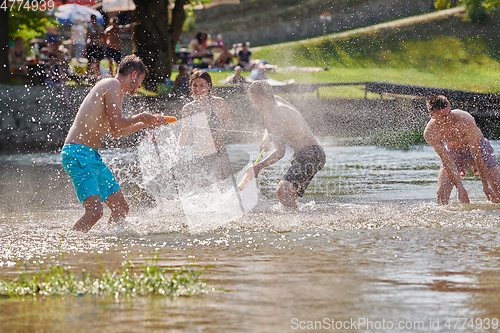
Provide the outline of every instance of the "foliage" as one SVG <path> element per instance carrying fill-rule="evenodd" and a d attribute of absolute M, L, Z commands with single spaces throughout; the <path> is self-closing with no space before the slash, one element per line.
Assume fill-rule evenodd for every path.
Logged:
<path fill-rule="evenodd" d="M 25 271 L 20 273 L 19 277 L 11 281 L 0 280 L 0 295 L 9 297 L 18 296 L 52 296 L 69 295 L 78 296 L 88 294 L 92 295 L 131 296 L 159 295 L 164 296 L 191 296 L 206 293 L 212 289 L 207 286 L 205 279 L 200 278 L 206 269 L 189 269 L 182 267 L 171 272 L 168 268 L 161 268 L 156 265 L 158 258 L 152 262 L 143 264 L 141 271 L 136 271 L 130 261 L 124 263 L 121 271 L 113 272 L 108 270 L 95 278 L 91 278 L 87 272 L 82 271 L 82 279 L 78 280 L 72 272 L 58 264 L 52 265 L 44 269 L 40 267 L 39 273 L 29 274 L 25 265 Z"/>
<path fill-rule="evenodd" d="M 168 0 L 159 0 L 155 1 L 143 0 L 135 0 L 136 8 L 136 20 L 141 21 L 141 23 L 136 30 L 137 50 L 136 54 L 141 58 L 149 70 L 149 74 L 144 81 L 145 87 L 149 90 L 156 91 L 159 84 L 163 83 L 166 78 L 170 77 L 175 48 L 183 29 L 187 14 L 186 12 L 190 5 L 210 3 L 210 0 L 176 0 L 172 2 Z"/>
<path fill-rule="evenodd" d="M 57 22 L 54 17 L 47 15 L 47 11 L 37 10 L 29 10 L 23 7 L 20 7 L 20 3 L 14 2 L 10 11 L 8 20 L 9 28 L 9 37 L 12 41 L 16 36 L 22 36 L 26 41 L 46 33 L 46 27 L 56 26 Z"/>
<path fill-rule="evenodd" d="M 435 8 L 442 9 L 449 8 L 457 4 L 464 4 L 466 8 L 466 12 L 469 19 L 474 22 L 480 22 L 484 20 L 487 16 L 489 14 L 496 10 L 500 9 L 500 0 L 435 0 Z"/>
<path fill-rule="evenodd" d="M 374 145 L 384 147 L 389 149 L 398 150 L 403 150 L 407 151 L 413 148 L 414 146 L 424 144 L 425 140 L 423 136 L 423 129 L 411 129 L 407 130 L 406 129 L 402 130 L 385 130 L 377 133 L 371 136 L 368 141 L 370 145 Z"/>

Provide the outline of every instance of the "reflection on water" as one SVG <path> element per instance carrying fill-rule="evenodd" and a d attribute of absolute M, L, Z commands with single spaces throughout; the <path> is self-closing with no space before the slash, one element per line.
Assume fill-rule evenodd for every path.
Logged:
<path fill-rule="evenodd" d="M 193 228 L 182 209 L 174 209 L 175 199 L 158 204 L 158 197 L 146 191 L 137 150 L 107 150 L 102 154 L 117 176 L 132 207 L 127 223 L 121 226 L 106 226 L 106 215 L 89 234 L 73 233 L 69 229 L 82 213 L 71 184 L 62 170 L 57 154 L 0 156 L 0 278 L 12 278 L 18 275 L 19 262 L 27 262 L 27 270 L 58 260 L 76 270 L 101 271 L 99 260 L 106 270 L 118 267 L 127 259 L 138 265 L 158 254 L 161 266 L 212 265 L 207 274 L 210 284 L 223 290 L 207 295 L 190 298 L 172 298 L 152 297 L 116 300 L 96 297 L 49 298 L 36 300 L 0 299 L 0 316 L 2 331 L 101 332 L 201 331 L 206 332 L 269 332 L 313 330 L 310 324 L 327 331 L 333 320 L 358 324 L 350 329 L 363 332 L 388 331 L 376 325 L 392 322 L 394 331 L 412 332 L 493 331 L 492 319 L 500 319 L 500 250 L 499 223 L 500 207 L 487 202 L 482 192 L 481 182 L 472 176 L 464 180 L 473 204 L 461 205 L 454 202 L 447 207 L 434 204 L 439 158 L 429 146 L 405 152 L 370 146 L 337 146 L 330 137 L 322 141 L 327 155 L 327 165 L 317 175 L 300 203 L 300 212 L 283 212 L 275 197 L 273 189 L 288 166 L 288 159 L 262 171 L 258 184 L 268 208 L 234 217 L 210 215 L 203 230 Z M 229 149 L 249 152 L 251 162 L 258 154 L 258 145 L 235 145 Z M 454 323 L 453 318 L 474 319 L 473 326 Z M 495 151 L 500 151 L 499 142 L 492 141 Z M 361 326 L 360 318 L 374 326 Z M 395 329 L 402 322 L 407 327 Z"/>

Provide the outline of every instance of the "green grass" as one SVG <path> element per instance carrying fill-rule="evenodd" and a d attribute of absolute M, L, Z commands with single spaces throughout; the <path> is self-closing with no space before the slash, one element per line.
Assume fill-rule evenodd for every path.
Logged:
<path fill-rule="evenodd" d="M 367 141 L 366 144 L 379 146 L 394 150 L 403 150 L 407 151 L 419 145 L 426 144 L 423 134 L 424 129 L 423 128 L 419 129 L 412 129 L 390 130 L 384 130 L 376 133 L 370 136 Z"/>
<path fill-rule="evenodd" d="M 81 279 L 77 279 L 73 272 L 59 264 L 51 265 L 45 268 L 39 267 L 39 272 L 30 274 L 27 270 L 19 273 L 19 277 L 10 281 L 0 280 L 0 296 L 10 297 L 19 296 L 56 296 L 71 295 L 75 296 L 86 295 L 107 295 L 117 297 L 128 297 L 152 295 L 171 296 L 191 296 L 206 293 L 212 290 L 201 276 L 207 268 L 187 268 L 183 267 L 173 270 L 157 267 L 157 259 L 145 263 L 140 269 L 136 269 L 130 261 L 125 262 L 121 270 L 113 272 L 108 270 L 93 278 L 83 270 Z"/>
<path fill-rule="evenodd" d="M 339 82 L 353 82 L 378 81 L 489 93 L 500 93 L 498 82 L 500 74 L 500 36 L 497 32 L 500 28 L 498 14 L 480 25 L 469 23 L 461 15 L 451 15 L 444 18 L 431 18 L 423 15 L 413 17 L 414 21 L 411 25 L 398 25 L 400 21 L 391 22 L 392 27 L 388 28 L 373 27 L 362 31 L 357 30 L 350 32 L 305 40 L 252 48 L 252 58 L 257 59 L 264 59 L 280 67 L 276 72 L 267 74 L 270 78 L 281 81 L 294 80 L 296 84 Z M 324 98 L 364 98 L 364 91 L 362 86 L 320 88 L 320 96 Z M 329 68 L 325 71 L 308 73 L 292 71 L 289 66 Z M 219 85 L 231 72 L 210 72 L 215 86 Z M 379 98 L 379 95 L 369 95 L 368 98 Z M 170 79 L 175 80 L 175 71 Z M 247 77 L 249 71 L 242 74 Z M 141 94 L 149 94 L 141 90 Z"/>
<path fill-rule="evenodd" d="M 477 32 L 471 24 L 458 17 L 450 17 L 446 19 L 416 24 L 412 26 L 359 33 L 346 37 L 329 36 L 315 39 L 258 47 L 251 55 L 257 59 L 264 59 L 279 66 L 280 71 L 269 76 L 282 81 L 292 79 L 299 83 L 382 81 L 480 92 L 499 93 L 500 89 L 498 82 L 500 71 L 500 37 L 492 33 L 486 36 Z M 326 67 L 329 71 L 309 73 L 299 73 L 287 70 L 288 66 L 307 67 Z M 484 30 L 496 30 L 485 25 Z"/>

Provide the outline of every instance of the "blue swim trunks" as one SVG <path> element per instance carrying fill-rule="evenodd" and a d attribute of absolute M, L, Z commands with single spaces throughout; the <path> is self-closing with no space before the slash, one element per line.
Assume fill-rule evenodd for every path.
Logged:
<path fill-rule="evenodd" d="M 66 143 L 63 147 L 61 153 L 63 167 L 73 183 L 78 199 L 82 203 L 90 196 L 95 195 L 99 195 L 102 203 L 113 193 L 120 189 L 119 184 L 109 168 L 105 164 L 102 160 L 101 156 L 97 150 L 84 145 L 70 143 Z"/>

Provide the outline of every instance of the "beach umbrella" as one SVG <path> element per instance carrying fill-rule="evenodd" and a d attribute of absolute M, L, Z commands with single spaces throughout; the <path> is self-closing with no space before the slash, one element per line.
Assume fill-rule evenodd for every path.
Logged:
<path fill-rule="evenodd" d="M 56 18 L 60 24 L 76 24 L 80 21 L 90 22 L 92 14 L 96 15 L 98 24 L 104 24 L 102 14 L 98 11 L 89 7 L 75 4 L 66 4 L 58 7 L 55 13 Z"/>
<path fill-rule="evenodd" d="M 69 4 L 76 4 L 88 6 L 93 6 L 97 3 L 96 2 L 95 0 L 52 0 L 54 4 L 55 7 L 58 7 L 62 5 Z"/>
<path fill-rule="evenodd" d="M 136 9 L 136 7 L 133 1 L 134 0 L 103 0 L 102 3 L 102 10 L 105 12 L 109 12 L 128 11 L 132 11 Z"/>

